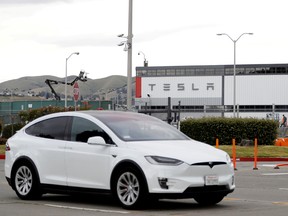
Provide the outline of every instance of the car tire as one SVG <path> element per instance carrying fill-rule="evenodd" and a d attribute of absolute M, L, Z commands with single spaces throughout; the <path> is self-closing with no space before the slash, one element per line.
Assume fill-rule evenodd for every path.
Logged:
<path fill-rule="evenodd" d="M 21 164 L 19 164 L 15 167 L 13 175 L 12 180 L 13 187 L 17 195 L 20 199 L 27 200 L 37 199 L 41 197 L 42 194 L 39 185 L 39 179 L 36 173 L 36 172 L 31 164 L 27 162 Z"/>
<path fill-rule="evenodd" d="M 224 196 L 223 195 L 207 194 L 204 196 L 200 196 L 194 197 L 195 201 L 199 204 L 204 206 L 208 206 L 215 205 L 223 200 Z"/>
<path fill-rule="evenodd" d="M 128 209 L 137 209 L 143 207 L 147 202 L 148 194 L 147 185 L 143 177 L 139 171 L 131 166 L 131 167 L 122 168 L 122 169 L 117 172 L 114 178 L 112 185 L 112 189 L 114 197 L 120 203 L 123 208 Z"/>

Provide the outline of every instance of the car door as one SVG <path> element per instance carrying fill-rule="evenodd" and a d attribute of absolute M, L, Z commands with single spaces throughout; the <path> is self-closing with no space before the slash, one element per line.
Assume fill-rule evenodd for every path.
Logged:
<path fill-rule="evenodd" d="M 65 136 L 69 119 L 69 117 L 65 117 L 55 117 L 44 120 L 37 123 L 27 128 L 25 132 L 30 135 L 35 136 L 29 142 L 32 155 L 36 155 L 32 157 L 37 167 L 39 174 L 41 183 L 53 185 L 66 185 L 65 157 L 65 147 L 67 142 Z"/>
<path fill-rule="evenodd" d="M 94 136 L 102 136 L 108 143 L 111 142 L 109 137 L 96 123 L 82 117 L 73 117 L 71 128 L 71 141 L 67 144 L 66 149 L 66 162 L 67 182 L 68 186 L 75 187 L 95 188 L 100 189 L 109 189 L 110 187 L 109 179 L 110 179 L 112 157 L 110 153 L 112 146 L 106 145 L 89 145 L 87 142 L 88 138 Z"/>

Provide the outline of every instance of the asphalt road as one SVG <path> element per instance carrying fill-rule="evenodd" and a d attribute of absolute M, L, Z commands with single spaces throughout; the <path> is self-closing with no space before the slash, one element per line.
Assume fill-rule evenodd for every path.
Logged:
<path fill-rule="evenodd" d="M 229 195 L 218 205 L 211 207 L 200 207 L 193 199 L 177 200 L 161 200 L 153 206 L 147 209 L 135 211 L 125 210 L 112 201 L 111 197 L 95 196 L 77 196 L 55 195 L 44 195 L 42 199 L 37 201 L 24 201 L 19 199 L 11 188 L 7 184 L 4 174 L 4 160 L 0 160 L 0 216 L 55 216 L 88 216 L 92 215 L 96 216 L 129 215 L 150 215 L 165 216 L 169 215 L 178 216 L 196 215 L 231 216 L 252 216 L 288 216 L 288 166 L 278 169 L 274 169 L 275 163 L 258 163 L 258 170 L 253 170 L 253 163 L 247 162 L 237 162 L 236 181 L 237 188 L 233 193 Z"/>

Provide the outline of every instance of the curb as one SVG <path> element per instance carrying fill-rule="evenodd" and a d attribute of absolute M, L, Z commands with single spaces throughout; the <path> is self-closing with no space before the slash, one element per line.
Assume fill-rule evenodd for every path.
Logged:
<path fill-rule="evenodd" d="M 270 158 L 266 157 L 268 158 L 257 158 L 257 161 L 260 162 L 266 162 L 281 161 L 288 161 L 288 158 Z M 254 162 L 254 158 L 237 158 L 236 161 L 245 162 Z"/>

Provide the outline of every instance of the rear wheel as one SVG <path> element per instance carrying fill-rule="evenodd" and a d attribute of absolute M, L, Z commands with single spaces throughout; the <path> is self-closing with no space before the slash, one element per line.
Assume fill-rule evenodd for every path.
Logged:
<path fill-rule="evenodd" d="M 208 194 L 204 196 L 198 196 L 194 198 L 197 203 L 201 205 L 209 206 L 210 205 L 214 205 L 222 201 L 224 197 L 223 195 Z"/>
<path fill-rule="evenodd" d="M 126 167 L 128 168 L 122 169 L 115 175 L 115 178 L 112 186 L 113 188 L 113 192 L 114 196 L 122 206 L 124 208 L 129 209 L 133 209 L 138 208 L 145 203 L 145 199 L 146 200 L 148 195 L 147 188 L 146 184 L 142 176 L 138 170 L 131 167 Z"/>
<path fill-rule="evenodd" d="M 40 191 L 39 184 L 39 180 L 34 169 L 33 168 L 31 164 L 27 163 L 23 164 L 21 164 L 16 167 L 13 177 L 13 186 L 15 190 L 18 197 L 25 200 L 33 199 L 37 199 L 38 198 L 42 195 Z"/>

